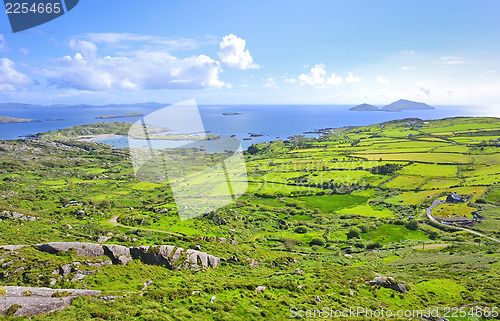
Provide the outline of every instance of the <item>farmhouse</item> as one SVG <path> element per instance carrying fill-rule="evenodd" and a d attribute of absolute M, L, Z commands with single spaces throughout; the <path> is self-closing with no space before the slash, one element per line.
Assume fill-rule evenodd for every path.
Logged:
<path fill-rule="evenodd" d="M 464 202 L 464 199 L 459 195 L 455 192 L 447 196 L 446 202 L 451 203 L 459 203 Z"/>

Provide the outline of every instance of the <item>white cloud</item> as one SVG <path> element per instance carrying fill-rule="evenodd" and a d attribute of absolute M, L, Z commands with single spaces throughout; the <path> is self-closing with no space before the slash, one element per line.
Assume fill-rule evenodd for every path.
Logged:
<path fill-rule="evenodd" d="M 297 79 L 295 78 L 285 78 L 284 81 L 286 82 L 293 83 L 297 83 Z"/>
<path fill-rule="evenodd" d="M 19 50 L 23 55 L 28 56 L 29 54 L 29 50 L 26 48 L 20 48 Z"/>
<path fill-rule="evenodd" d="M 38 72 L 47 77 L 50 83 L 62 88 L 72 88 L 82 90 L 103 91 L 112 90 L 149 89 L 189 89 L 220 88 L 226 85 L 217 78 L 221 70 L 218 62 L 205 55 L 194 56 L 185 58 L 177 58 L 163 51 L 138 51 L 113 57 L 109 56 L 101 57 L 97 54 L 97 47 L 93 42 L 76 40 L 70 43 L 71 48 L 80 50 L 73 57 L 67 56 L 55 60 L 53 65 Z"/>
<path fill-rule="evenodd" d="M 417 67 L 411 66 L 403 66 L 399 68 L 402 70 L 407 71 L 415 69 Z"/>
<path fill-rule="evenodd" d="M 350 72 L 348 72 L 348 78 L 347 76 L 345 80 L 347 84 L 348 83 L 355 83 L 360 82 L 363 80 L 359 77 L 355 76 Z"/>
<path fill-rule="evenodd" d="M 337 85 L 342 83 L 343 81 L 341 77 L 337 76 L 333 73 L 327 78 L 326 66 L 323 64 L 317 64 L 313 67 L 312 67 L 309 74 L 302 74 L 299 76 L 300 84 L 303 85 L 310 85 L 319 88 L 323 88 L 327 87 L 331 85 Z"/>
<path fill-rule="evenodd" d="M 278 88 L 278 85 L 276 81 L 271 77 L 264 79 L 265 83 L 263 86 L 266 88 Z"/>
<path fill-rule="evenodd" d="M 462 58 L 459 57 L 451 56 L 447 56 L 445 57 L 441 57 L 439 62 L 437 63 L 444 64 L 462 64 L 466 62 L 460 59 Z"/>
<path fill-rule="evenodd" d="M 84 56 L 87 57 L 94 57 L 98 49 L 96 45 L 92 42 L 83 40 L 78 40 L 72 39 L 69 44 L 70 48 L 71 48 L 80 53 Z"/>
<path fill-rule="evenodd" d="M 390 82 L 389 80 L 380 76 L 377 76 L 377 82 L 381 84 L 386 84 Z"/>
<path fill-rule="evenodd" d="M 254 63 L 248 49 L 245 49 L 246 44 L 245 40 L 234 35 L 230 34 L 223 37 L 222 41 L 220 44 L 220 50 L 218 54 L 221 61 L 221 63 L 224 68 L 238 70 L 257 69 L 261 67 Z"/>
<path fill-rule="evenodd" d="M 0 91 L 12 91 L 16 90 L 17 86 L 29 85 L 35 83 L 31 78 L 15 69 L 16 66 L 14 62 L 7 58 L 0 58 Z"/>
<path fill-rule="evenodd" d="M 80 36 L 80 37 L 94 43 L 107 45 L 112 47 L 127 48 L 133 46 L 135 47 L 139 44 L 146 45 L 160 46 L 168 50 L 185 49 L 194 49 L 198 48 L 201 42 L 193 39 L 185 38 L 177 38 L 143 35 L 128 33 L 88 33 Z"/>

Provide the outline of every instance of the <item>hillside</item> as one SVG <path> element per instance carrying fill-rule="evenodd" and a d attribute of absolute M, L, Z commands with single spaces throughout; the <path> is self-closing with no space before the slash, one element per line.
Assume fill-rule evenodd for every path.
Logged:
<path fill-rule="evenodd" d="M 351 108 L 348 110 L 355 111 L 381 111 L 381 109 L 375 106 L 368 104 L 365 103 Z"/>
<path fill-rule="evenodd" d="M 391 310 L 426 310 L 437 307 L 463 308 L 466 313 L 477 307 L 491 311 L 500 300 L 500 248 L 496 241 L 483 237 L 500 238 L 500 156 L 496 141 L 500 135 L 500 118 L 462 118 L 436 120 L 405 119 L 366 126 L 325 130 L 323 137 L 254 144 L 245 155 L 249 187 L 243 196 L 230 204 L 193 219 L 180 220 L 174 196 L 168 182 L 153 183 L 133 170 L 128 149 L 70 140 L 48 139 L 106 132 L 125 133 L 130 123 L 95 124 L 48 133 L 29 139 L 0 141 L 0 245 L 23 245 L 0 247 L 1 270 L 0 311 L 8 310 L 5 304 L 14 290 L 26 301 L 38 293 L 33 288 L 47 287 L 60 297 L 70 296 L 76 288 L 100 292 L 93 298 L 79 297 L 67 302 L 69 308 L 33 317 L 37 320 L 288 320 L 295 310 L 348 309 L 352 307 Z M 206 167 L 197 159 L 177 154 L 189 184 L 200 180 Z M 459 203 L 441 203 L 431 210 L 439 225 L 429 220 L 425 212 L 436 200 L 445 199 L 454 191 L 468 201 Z M 214 196 L 221 195 L 225 189 L 214 189 Z M 23 311 L 23 307 L 13 307 L 10 312 Z M 466 316 L 460 320 L 484 320 Z M 214 160 L 200 160 L 210 165 Z M 468 224 L 467 230 L 458 230 Z"/>
<path fill-rule="evenodd" d="M 399 100 L 383 107 L 382 110 L 389 111 L 393 111 L 412 110 L 419 110 L 434 109 L 434 107 L 432 107 L 424 103 L 411 101 L 402 99 Z"/>

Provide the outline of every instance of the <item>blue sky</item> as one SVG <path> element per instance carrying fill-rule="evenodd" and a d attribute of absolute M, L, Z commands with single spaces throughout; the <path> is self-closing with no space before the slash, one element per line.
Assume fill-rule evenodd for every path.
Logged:
<path fill-rule="evenodd" d="M 82 0 L 72 11 L 55 20 L 27 31 L 12 34 L 6 13 L 0 12 L 0 100 L 41 104 L 82 103 L 96 104 L 144 102 L 150 101 L 173 102 L 195 98 L 202 104 L 350 104 L 364 103 L 385 104 L 401 98 L 423 101 L 432 104 L 500 105 L 500 1 L 269 1 L 178 1 Z"/>

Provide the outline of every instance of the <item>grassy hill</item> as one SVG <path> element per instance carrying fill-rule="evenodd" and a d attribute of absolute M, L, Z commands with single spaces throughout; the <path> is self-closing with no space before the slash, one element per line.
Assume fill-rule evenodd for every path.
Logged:
<path fill-rule="evenodd" d="M 500 157 L 496 142 L 500 119 L 485 118 L 452 118 L 428 121 L 408 119 L 354 128 L 332 129 L 319 139 L 302 138 L 292 141 L 279 141 L 253 145 L 245 155 L 249 183 L 246 194 L 229 205 L 194 219 L 180 221 L 170 185 L 146 182 L 135 176 L 127 150 L 104 145 L 59 139 L 99 133 L 123 133 L 128 131 L 129 123 L 108 123 L 94 127 L 74 128 L 39 135 L 56 141 L 35 138 L 0 142 L 0 212 L 9 211 L 37 217 L 34 221 L 15 220 L 5 215 L 0 224 L 0 244 L 33 244 L 55 241 L 95 242 L 98 236 L 110 237 L 104 242 L 128 246 L 163 244 L 204 251 L 226 259 L 216 271 L 174 270 L 134 261 L 126 265 L 109 265 L 93 269 L 95 262 L 72 254 L 54 255 L 27 248 L 12 252 L 0 250 L 5 267 L 0 272 L 1 284 L 96 289 L 114 300 L 76 298 L 68 309 L 36 317 L 37 320 L 99 319 L 104 320 L 170 320 L 288 320 L 293 307 L 299 310 L 344 309 L 357 306 L 395 310 L 425 310 L 438 307 L 463 307 L 468 313 L 474 303 L 490 309 L 500 302 L 500 249 L 497 243 L 467 232 L 435 226 L 426 220 L 424 211 L 434 200 L 455 192 L 467 198 L 467 203 L 439 205 L 434 211 L 444 217 L 462 216 L 470 218 L 476 210 L 485 218 L 471 228 L 496 238 L 500 238 L 500 202 L 498 190 L 500 179 Z M 75 281 L 76 270 L 52 283 L 53 271 L 71 262 L 82 262 L 81 270 L 92 269 L 96 273 Z M 408 293 L 365 283 L 377 276 L 371 271 L 405 282 Z M 185 164 L 194 173 L 199 165 L 186 157 Z M 469 315 L 459 320 L 486 320 Z M 112 225 L 109 220 L 115 217 L 121 226 Z M 80 205 L 64 207 L 74 199 Z"/>

